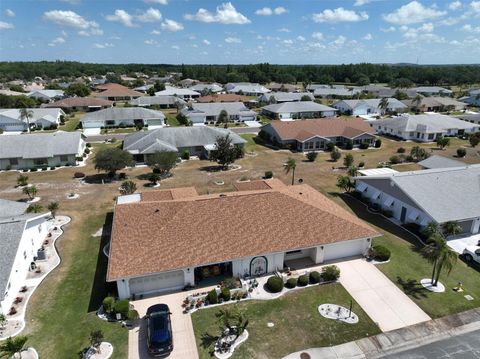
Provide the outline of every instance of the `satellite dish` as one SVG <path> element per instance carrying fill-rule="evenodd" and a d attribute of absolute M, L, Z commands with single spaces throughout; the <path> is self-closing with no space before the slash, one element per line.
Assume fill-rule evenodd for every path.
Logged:
<path fill-rule="evenodd" d="M 299 180 L 298 178 L 298 183 L 302 184 L 303 183 L 303 179 L 301 177 Z"/>

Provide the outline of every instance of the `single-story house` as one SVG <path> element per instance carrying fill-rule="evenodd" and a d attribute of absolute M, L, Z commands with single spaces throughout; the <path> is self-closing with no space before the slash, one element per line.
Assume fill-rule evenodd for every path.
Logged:
<path fill-rule="evenodd" d="M 211 95 L 199 97 L 196 101 L 201 103 L 222 102 L 241 102 L 246 103 L 250 101 L 250 98 L 246 96 L 235 94 L 213 94 Z"/>
<path fill-rule="evenodd" d="M 278 271 L 286 267 L 294 268 L 300 262 L 313 265 L 347 257 L 364 255 L 369 248 L 373 238 L 379 236 L 378 232 L 344 209 L 308 185 L 286 186 L 276 179 L 263 182 L 265 189 L 233 192 L 209 195 L 198 195 L 194 188 L 181 188 L 159 191 L 153 191 L 132 195 L 125 199 L 119 198 L 115 207 L 111 234 L 107 281 L 116 282 L 120 298 L 180 290 L 187 286 L 194 286 L 228 277 L 255 277 Z"/>
<path fill-rule="evenodd" d="M 144 85 L 137 87 L 133 88 L 134 91 L 140 92 L 146 94 L 150 88 L 151 88 L 155 85 L 151 84 L 146 84 L 148 85 Z"/>
<path fill-rule="evenodd" d="M 374 84 L 369 84 L 371 85 L 361 86 L 360 89 L 365 93 L 369 93 L 374 95 L 375 97 L 380 98 L 386 97 L 388 98 L 393 97 L 397 89 L 393 89 L 387 86 L 378 85 Z"/>
<path fill-rule="evenodd" d="M 333 85 L 327 84 L 308 84 L 306 88 L 307 91 L 309 92 L 313 92 L 317 89 L 344 89 L 347 87 L 344 85 L 339 85 L 331 84 Z M 354 86 L 350 88 L 356 88 L 356 86 Z"/>
<path fill-rule="evenodd" d="M 464 114 L 463 114 L 455 116 L 457 118 L 464 121 L 480 125 L 480 113 L 466 113 Z"/>
<path fill-rule="evenodd" d="M 65 116 L 65 112 L 59 108 L 28 108 L 27 111 L 32 114 L 29 118 L 30 126 L 34 128 L 48 128 L 53 126 L 57 126 L 60 124 L 62 116 Z M 15 132 L 28 130 L 27 118 L 21 119 L 21 109 L 0 109 L 0 129 L 7 132 Z"/>
<path fill-rule="evenodd" d="M 161 108 L 175 108 L 178 106 L 186 106 L 187 102 L 175 96 L 145 96 L 129 101 L 129 104 L 133 106 L 142 107 L 158 106 Z"/>
<path fill-rule="evenodd" d="M 225 87 L 228 93 L 243 94 L 241 95 L 252 96 L 259 96 L 266 93 L 271 92 L 269 89 L 257 83 L 226 83 Z"/>
<path fill-rule="evenodd" d="M 458 100 L 471 106 L 473 106 L 480 107 L 480 94 L 475 94 L 477 95 L 471 95 L 459 98 Z"/>
<path fill-rule="evenodd" d="M 355 116 L 372 114 L 393 113 L 403 112 L 408 110 L 407 106 L 398 100 L 394 98 L 388 98 L 387 107 L 384 109 L 380 108 L 381 99 L 348 100 L 343 100 L 339 101 L 332 105 L 332 107 L 336 108 L 343 114 L 347 114 Z"/>
<path fill-rule="evenodd" d="M 283 83 L 282 84 L 278 83 L 271 83 L 265 86 L 271 91 L 278 92 L 297 92 L 301 90 L 301 86 L 293 84 Z"/>
<path fill-rule="evenodd" d="M 361 143 L 366 142 L 373 146 L 375 139 L 374 130 L 364 120 L 355 118 L 331 118 L 329 119 L 318 119 L 299 121 L 277 121 L 269 123 L 261 128 L 260 136 L 270 142 L 284 147 L 299 151 L 308 151 L 323 150 L 329 142 L 343 148 L 350 140 L 357 148 Z"/>
<path fill-rule="evenodd" d="M 271 93 L 264 94 L 258 97 L 258 102 L 271 103 L 294 102 L 298 101 L 302 101 L 302 98 L 308 98 L 308 101 L 314 101 L 315 99 L 313 95 L 309 92 L 273 92 Z"/>
<path fill-rule="evenodd" d="M 50 216 L 50 212 L 25 214 L 28 204 L 0 199 L 0 306 L 0 314 L 7 315 L 15 300 L 19 295 L 21 289 L 26 283 L 27 274 L 31 270 L 35 263 L 43 255 L 42 245 L 48 234 L 48 225 L 47 221 Z"/>
<path fill-rule="evenodd" d="M 452 111 L 461 111 L 465 110 L 468 104 L 467 103 L 458 101 L 449 97 L 441 97 L 438 96 L 434 97 L 425 97 L 417 101 L 413 99 L 401 101 L 407 106 L 414 111 L 425 112 L 444 112 L 449 110 Z"/>
<path fill-rule="evenodd" d="M 181 86 L 183 88 L 187 88 L 192 86 L 198 83 L 200 81 L 193 79 L 187 78 L 185 79 L 179 80 L 177 83 L 177 85 Z"/>
<path fill-rule="evenodd" d="M 313 118 L 330 117 L 334 116 L 338 110 L 312 101 L 301 101 L 297 102 L 288 102 L 276 104 L 273 104 L 262 107 L 262 114 L 274 119 L 285 120 L 300 119 Z"/>
<path fill-rule="evenodd" d="M 97 128 L 123 126 L 163 126 L 165 123 L 165 116 L 162 112 L 138 107 L 114 107 L 105 109 L 85 114 L 81 119 L 82 128 Z"/>
<path fill-rule="evenodd" d="M 434 86 L 419 86 L 421 87 L 415 87 L 410 89 L 414 91 L 425 96 L 452 96 L 453 93 L 454 92 L 450 90 L 442 87 Z"/>
<path fill-rule="evenodd" d="M 64 96 L 64 91 L 62 90 L 57 90 L 45 89 L 43 90 L 36 90 L 28 93 L 27 96 L 30 97 L 38 99 L 44 101 L 51 101 L 63 98 Z"/>
<path fill-rule="evenodd" d="M 27 94 L 23 92 L 13 91 L 9 89 L 0 89 L 0 95 L 9 96 L 26 96 Z"/>
<path fill-rule="evenodd" d="M 412 140 L 422 142 L 432 142 L 441 136 L 458 136 L 479 131 L 480 125 L 471 124 L 450 116 L 438 114 L 421 114 L 419 115 L 404 115 L 392 118 L 384 119 L 371 122 L 371 124 L 378 134 L 393 136 L 406 140 Z"/>
<path fill-rule="evenodd" d="M 4 136 L 0 136 L 0 170 L 41 168 L 63 166 L 67 165 L 74 166 L 77 164 L 76 157 L 81 157 L 84 152 L 86 144 L 80 132 L 70 132 L 59 131 L 52 133 L 38 133 Z"/>
<path fill-rule="evenodd" d="M 381 209 L 391 212 L 392 217 L 403 223 L 414 223 L 423 227 L 432 222 L 441 225 L 449 221 L 457 221 L 462 229 L 462 233 L 476 234 L 480 232 L 480 191 L 478 191 L 480 172 L 480 165 L 474 165 L 466 166 L 460 167 L 430 169 L 408 172 L 400 172 L 387 175 L 356 177 L 356 190 L 373 203 L 377 204 Z"/>
<path fill-rule="evenodd" d="M 195 85 L 188 88 L 193 91 L 195 91 L 201 93 L 205 93 L 209 92 L 212 93 L 216 93 L 224 91 L 223 87 L 219 84 L 215 83 L 207 84 L 209 83 L 199 83 Z"/>
<path fill-rule="evenodd" d="M 100 98 L 107 100 L 114 101 L 128 101 L 139 97 L 144 96 L 144 94 L 130 89 L 122 85 L 115 83 L 110 83 L 101 85 L 96 88 L 102 91 L 95 94 L 95 97 Z"/>
<path fill-rule="evenodd" d="M 200 92 L 195 91 L 185 88 L 180 88 L 169 86 L 165 86 L 165 90 L 155 92 L 155 96 L 174 96 L 180 98 L 184 100 L 188 100 L 195 99 L 201 96 Z"/>
<path fill-rule="evenodd" d="M 246 141 L 238 135 L 227 129 L 203 126 L 192 126 L 188 127 L 167 127 L 150 131 L 142 131 L 127 135 L 124 140 L 122 148 L 132 154 L 137 163 L 145 163 L 147 155 L 157 152 L 176 152 L 180 155 L 187 149 L 192 156 L 197 156 L 201 158 L 208 158 L 209 152 L 215 148 L 216 141 L 220 137 L 230 136 L 233 145 L 243 147 Z"/>
<path fill-rule="evenodd" d="M 215 102 L 213 103 L 194 103 L 182 109 L 181 112 L 194 124 L 213 124 L 217 122 L 220 114 L 224 109 L 227 113 L 229 122 L 236 122 L 255 121 L 256 119 L 257 113 L 247 108 L 242 102 L 222 103 Z"/>
<path fill-rule="evenodd" d="M 467 166 L 464 162 L 456 160 L 446 157 L 438 155 L 432 155 L 434 156 L 430 156 L 424 160 L 418 162 L 418 165 L 422 167 L 424 169 L 430 169 L 447 168 L 458 167 Z"/>
<path fill-rule="evenodd" d="M 473 88 L 475 89 L 470 89 L 469 91 L 469 95 L 471 96 L 475 96 L 480 95 L 480 88 L 475 88 L 477 89 Z"/>
<path fill-rule="evenodd" d="M 72 98 L 67 98 L 51 103 L 43 105 L 42 107 L 47 108 L 60 108 L 64 110 L 71 111 L 75 111 L 90 112 L 95 111 L 106 108 L 112 107 L 115 102 L 111 101 L 98 98 L 88 97 L 70 97 Z"/>

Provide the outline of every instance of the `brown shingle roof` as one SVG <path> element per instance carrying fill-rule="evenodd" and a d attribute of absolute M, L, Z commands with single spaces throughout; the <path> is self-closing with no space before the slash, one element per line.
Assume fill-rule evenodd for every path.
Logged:
<path fill-rule="evenodd" d="M 45 107 L 63 108 L 82 107 L 96 106 L 107 107 L 111 107 L 114 102 L 106 100 L 89 97 L 71 97 L 50 103 L 45 105 Z"/>
<path fill-rule="evenodd" d="M 285 187 L 284 183 L 277 179 L 273 178 L 268 180 L 255 180 L 247 182 L 237 182 L 233 184 L 237 191 L 245 191 L 264 190 L 277 189 Z"/>
<path fill-rule="evenodd" d="M 220 195 L 206 195 L 183 199 L 122 204 L 116 205 L 112 232 L 107 280 L 109 281 L 213 263 L 251 256 L 304 248 L 347 240 L 378 236 L 377 232 L 350 213 L 307 185 L 296 185 L 269 190 L 236 192 Z"/>
<path fill-rule="evenodd" d="M 348 138 L 352 138 L 364 133 L 372 134 L 372 136 L 375 132 L 372 127 L 362 119 L 354 118 L 328 118 L 308 120 L 286 121 L 275 121 L 266 126 L 273 127 L 282 140 L 287 140 L 294 139 L 299 141 L 303 141 L 316 135 L 323 137 L 328 137 L 343 136 Z"/>
<path fill-rule="evenodd" d="M 216 102 L 247 102 L 251 99 L 249 97 L 235 94 L 217 94 L 213 95 L 203 96 L 197 99 L 197 102 L 205 103 Z"/>
<path fill-rule="evenodd" d="M 198 196 L 198 194 L 194 187 L 185 187 L 183 188 L 176 188 L 164 190 L 158 190 L 143 192 L 141 194 L 141 201 L 165 201 L 177 199 L 187 198 L 194 197 Z"/>
<path fill-rule="evenodd" d="M 144 96 L 145 94 L 130 89 L 122 85 L 114 83 L 110 83 L 96 87 L 103 91 L 94 95 L 100 97 L 137 97 Z"/>

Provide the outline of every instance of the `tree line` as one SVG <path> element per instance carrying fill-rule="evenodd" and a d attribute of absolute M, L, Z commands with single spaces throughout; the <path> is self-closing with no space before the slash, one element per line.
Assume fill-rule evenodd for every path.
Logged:
<path fill-rule="evenodd" d="M 374 64 L 368 63 L 333 65 L 278 65 L 266 63 L 243 65 L 201 65 L 141 64 L 102 64 L 61 61 L 49 62 L 0 62 L 0 81 L 9 81 L 17 79 L 32 80 L 36 75 L 47 79 L 56 78 L 70 78 L 82 76 L 100 76 L 109 73 L 133 75 L 138 71 L 150 76 L 155 74 L 161 76 L 171 72 L 182 73 L 182 78 L 192 78 L 197 80 L 223 83 L 232 82 L 250 82 L 267 83 L 271 82 L 286 83 L 346 83 L 350 84 L 365 83 L 391 83 L 399 79 L 407 79 L 413 83 L 427 85 L 456 85 L 480 83 L 480 65 L 422 65 L 400 64 Z"/>

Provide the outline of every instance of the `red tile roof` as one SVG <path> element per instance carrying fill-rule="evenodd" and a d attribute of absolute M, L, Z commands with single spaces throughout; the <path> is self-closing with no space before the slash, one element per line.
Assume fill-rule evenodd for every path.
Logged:
<path fill-rule="evenodd" d="M 89 97 L 72 97 L 46 104 L 44 107 L 62 108 L 83 107 L 111 107 L 115 102 L 102 99 L 95 98 Z"/>
<path fill-rule="evenodd" d="M 97 97 L 136 97 L 145 96 L 145 94 L 130 89 L 122 85 L 114 83 L 110 83 L 103 85 L 96 87 L 103 91 L 94 95 Z"/>

